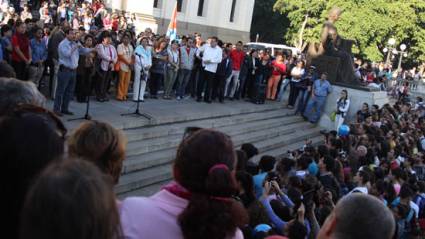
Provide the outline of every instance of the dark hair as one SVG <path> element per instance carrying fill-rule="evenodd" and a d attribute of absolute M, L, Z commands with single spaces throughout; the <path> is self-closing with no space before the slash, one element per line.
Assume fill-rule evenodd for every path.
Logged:
<path fill-rule="evenodd" d="M 325 163 L 326 169 L 329 172 L 333 172 L 336 166 L 336 162 L 335 159 L 329 156 L 325 156 L 323 160 L 324 165 Z"/>
<path fill-rule="evenodd" d="M 404 199 L 410 197 L 412 198 L 414 194 L 414 193 L 409 184 L 405 183 L 401 186 L 399 195 L 401 199 Z"/>
<path fill-rule="evenodd" d="M 291 215 L 291 211 L 289 207 L 283 205 L 281 201 L 274 199 L 270 201 L 270 206 L 271 206 L 273 211 L 281 220 L 285 221 L 289 221 L 292 219 Z"/>
<path fill-rule="evenodd" d="M 6 24 L 2 26 L 1 29 L 1 34 L 3 37 L 5 33 L 12 30 L 12 28 L 8 25 Z"/>
<path fill-rule="evenodd" d="M 192 194 L 187 207 L 184 210 L 178 217 L 178 221 L 185 239 L 205 238 L 208 239 L 223 239 L 234 234 L 238 227 L 244 226 L 247 222 L 247 217 L 246 212 L 240 204 L 230 198 L 237 193 L 236 183 L 232 171 L 234 170 L 235 156 L 234 147 L 230 137 L 217 131 L 206 129 L 202 129 L 184 140 L 180 145 L 178 149 L 174 166 L 174 179 Z M 213 170 L 213 166 L 224 164 L 227 167 L 217 167 Z"/>
<path fill-rule="evenodd" d="M 340 92 L 345 92 L 346 96 L 344 100 L 344 104 L 346 104 L 348 97 L 348 91 L 345 89 L 344 89 Z M 341 100 L 341 99 L 340 97 L 338 100 L 338 104 Z"/>
<path fill-rule="evenodd" d="M 26 199 L 22 214 L 22 221 L 20 233 L 21 238 L 50 239 L 56 238 L 71 239 L 86 239 L 90 238 L 94 239 L 99 238 L 110 239 L 117 238 L 121 234 L 118 210 L 113 190 L 112 183 L 91 163 L 85 161 L 68 159 L 50 165 L 40 176 L 32 187 Z"/>
<path fill-rule="evenodd" d="M 0 121 L 0 157 L 3 161 L 4 178 L 9 179 L 3 182 L 1 186 L 3 195 L 8 195 L 3 203 L 3 212 L 6 211 L 5 216 L 7 218 L 5 227 L 12 236 L 10 238 L 17 238 L 20 214 L 25 196 L 30 186 L 34 179 L 50 162 L 60 159 L 64 152 L 64 140 L 57 132 L 57 128 L 54 127 L 54 122 L 47 116 L 30 112 L 16 112 L 11 115 L 3 117 Z"/>
<path fill-rule="evenodd" d="M 302 170 L 306 170 L 312 161 L 313 161 L 311 157 L 307 155 L 304 155 L 304 154 L 299 158 L 297 160 L 297 164 L 298 168 Z"/>
<path fill-rule="evenodd" d="M 17 22 L 16 20 L 15 27 L 16 28 L 17 28 L 26 23 L 22 22 L 24 21 L 19 20 Z"/>
<path fill-rule="evenodd" d="M 274 166 L 276 162 L 276 161 L 275 157 L 269 155 L 265 155 L 263 156 L 262 156 L 259 162 L 259 167 L 262 172 L 268 172 L 272 170 L 273 170 Z"/>
<path fill-rule="evenodd" d="M 85 28 L 82 26 L 77 29 L 80 31 L 85 31 Z"/>
<path fill-rule="evenodd" d="M 247 155 L 248 159 L 249 159 L 258 154 L 259 153 L 258 150 L 253 144 L 249 143 L 245 143 L 241 145 L 241 150 L 245 151 L 245 152 Z"/>
<path fill-rule="evenodd" d="M 253 178 L 249 173 L 241 171 L 238 171 L 236 174 L 236 179 L 241 185 L 245 193 L 246 201 L 246 206 L 244 201 L 244 205 L 247 209 L 249 207 L 250 203 L 254 201 L 255 200 L 255 196 L 254 187 Z"/>
<path fill-rule="evenodd" d="M 74 31 L 74 29 L 68 27 L 64 29 L 64 33 L 67 35 L 69 35 L 71 31 Z"/>
<path fill-rule="evenodd" d="M 305 225 L 301 223 L 297 220 L 294 220 L 293 222 L 289 224 L 288 233 L 288 237 L 291 239 L 304 239 L 307 235 L 307 229 Z"/>
<path fill-rule="evenodd" d="M 245 152 L 241 150 L 236 150 L 237 162 L 236 170 L 239 171 L 245 171 L 246 169 L 247 162 L 248 160 Z"/>
<path fill-rule="evenodd" d="M 88 34 L 84 37 L 84 41 L 87 41 L 87 39 L 91 38 L 94 44 L 94 36 L 90 34 Z"/>
<path fill-rule="evenodd" d="M 112 177 L 111 178 L 114 183 L 118 183 L 125 157 L 126 140 L 123 134 L 118 130 L 112 127 L 110 124 L 94 120 L 92 121 L 87 121 L 81 124 L 73 133 L 68 140 L 69 155 L 73 157 L 79 158 L 90 161 L 100 168 L 102 172 Z"/>

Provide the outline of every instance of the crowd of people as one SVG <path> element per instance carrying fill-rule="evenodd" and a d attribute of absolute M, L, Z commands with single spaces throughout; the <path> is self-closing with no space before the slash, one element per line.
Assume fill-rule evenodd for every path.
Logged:
<path fill-rule="evenodd" d="M 425 104 L 420 96 L 412 103 L 401 98 L 393 105 L 387 104 L 382 106 L 363 104 L 354 122 L 346 122 L 350 130 L 323 132 L 323 143 L 316 147 L 307 138 L 302 148 L 290 151 L 282 159 L 264 154 L 257 163 L 252 160 L 259 153 L 255 145 L 245 144 L 235 151 L 231 137 L 219 131 L 194 127 L 187 128 L 175 154 L 173 166 L 173 181 L 150 197 L 130 197 L 119 200 L 113 188 L 120 180 L 127 144 L 124 134 L 107 123 L 96 121 L 84 122 L 70 134 L 59 116 L 70 113 L 69 104 L 75 93 L 78 101 L 86 102 L 93 87 L 98 102 L 108 101 L 111 85 L 115 80 L 115 98 L 123 101 L 128 98 L 129 84 L 133 78 L 133 99 L 141 102 L 148 82 L 150 99 L 157 99 L 161 90 L 163 99 L 184 99 L 188 96 L 207 102 L 246 98 L 255 103 L 262 103 L 264 99 L 281 100 L 285 91 L 289 87 L 288 106 L 314 124 L 318 121 L 327 96 L 333 90 L 325 72 L 318 76 L 313 65 L 306 70 L 303 60 L 281 54 L 272 57 L 267 51 L 245 50 L 241 42 L 225 44 L 213 36 L 203 43 L 201 35 L 182 37 L 181 42 L 171 41 L 165 36 L 156 36 L 148 29 L 137 36 L 125 16 L 109 14 L 97 0 L 94 4 L 64 2 L 57 5 L 44 3 L 40 9 L 40 18 L 32 21 L 31 11 L 25 8 L 19 15 L 3 11 L 2 46 L 4 63 L 0 64 L 0 158 L 4 159 L 6 167 L 2 186 L 6 201 L 3 205 L 6 214 L 5 229 L 12 238 L 65 238 L 79 239 L 116 238 L 204 238 L 303 239 L 307 238 L 330 239 L 395 239 L 424 238 L 425 232 Z M 336 129 L 342 124 L 350 104 L 347 91 L 343 90 L 336 106 Z M 46 72 L 51 76 L 51 96 L 55 101 L 53 111 L 46 109 L 46 99 L 38 89 Z M 40 20 L 45 25 L 39 29 Z"/>
<path fill-rule="evenodd" d="M 425 230 L 425 106 L 420 98 L 414 105 L 402 101 L 381 107 L 364 105 L 358 112 L 356 122 L 350 124 L 350 132 L 323 132 L 324 143 L 316 147 L 308 139 L 302 148 L 288 152 L 283 159 L 264 154 L 257 165 L 252 159 L 259 151 L 253 144 L 244 144 L 236 152 L 230 137 L 218 131 L 193 127 L 187 128 L 175 155 L 173 166 L 173 181 L 150 197 L 130 197 L 119 200 L 112 189 L 119 181 L 125 157 L 126 139 L 122 132 L 103 122 L 89 121 L 83 123 L 69 135 L 60 118 L 45 108 L 45 99 L 33 83 L 10 78 L 0 78 L 0 157 L 6 160 L 5 179 L 2 187 L 8 197 L 3 205 L 7 216 L 6 227 L 14 238 L 235 238 L 287 238 L 291 239 L 318 238 L 355 238 L 386 239 L 423 238 Z"/>

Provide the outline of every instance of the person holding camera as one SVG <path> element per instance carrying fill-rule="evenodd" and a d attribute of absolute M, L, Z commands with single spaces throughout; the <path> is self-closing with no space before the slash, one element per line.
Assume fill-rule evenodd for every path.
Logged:
<path fill-rule="evenodd" d="M 350 99 L 348 98 L 348 94 L 347 90 L 343 89 L 341 92 L 340 98 L 339 98 L 337 102 L 337 106 L 335 122 L 335 125 L 337 132 L 339 128 L 344 122 L 346 115 L 348 112 L 350 104 Z"/>
<path fill-rule="evenodd" d="M 295 212 L 291 213 L 294 217 L 293 219 L 287 222 L 283 220 L 275 213 L 271 205 L 270 198 L 274 193 L 279 202 L 283 204 L 290 209 L 290 213 L 295 206 L 295 204 L 284 193 L 281 189 L 277 181 L 273 178 L 268 178 L 270 179 L 265 181 L 264 186 L 263 194 L 260 200 L 265 208 L 270 220 L 271 220 L 274 227 L 279 234 L 287 234 L 291 238 L 291 233 L 295 231 L 294 229 L 297 228 L 296 233 L 298 238 L 305 238 L 309 233 L 311 231 L 309 222 L 305 219 L 306 209 L 303 203 L 300 204 L 298 208 Z"/>

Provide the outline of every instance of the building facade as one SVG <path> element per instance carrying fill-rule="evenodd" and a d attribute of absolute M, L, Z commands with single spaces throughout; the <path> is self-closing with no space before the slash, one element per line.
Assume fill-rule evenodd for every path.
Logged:
<path fill-rule="evenodd" d="M 240 40 L 245 42 L 249 41 L 249 36 L 255 0 L 106 0 L 108 7 L 114 9 L 124 10 L 128 12 L 135 13 L 138 19 L 137 30 L 140 31 L 148 27 L 152 28 L 154 32 L 161 34 L 165 34 L 167 30 L 174 7 L 177 1 L 178 6 L 177 25 L 177 34 L 180 35 L 192 34 L 196 32 L 202 34 L 203 38 L 210 36 L 216 36 L 225 41 L 234 42 Z"/>

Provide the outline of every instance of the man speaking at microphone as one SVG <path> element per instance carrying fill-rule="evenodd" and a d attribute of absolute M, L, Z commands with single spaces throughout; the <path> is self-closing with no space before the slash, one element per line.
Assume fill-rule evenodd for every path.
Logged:
<path fill-rule="evenodd" d="M 59 44 L 58 51 L 59 65 L 58 78 L 58 82 L 55 100 L 54 103 L 54 112 L 59 116 L 63 116 L 63 114 L 70 115 L 74 115 L 69 109 L 69 103 L 73 96 L 76 82 L 76 70 L 78 66 L 79 56 L 81 54 L 86 54 L 94 50 L 90 48 L 84 48 L 81 44 L 76 42 L 76 38 L 75 31 L 69 28 L 64 31 L 66 36 L 66 38 Z"/>

